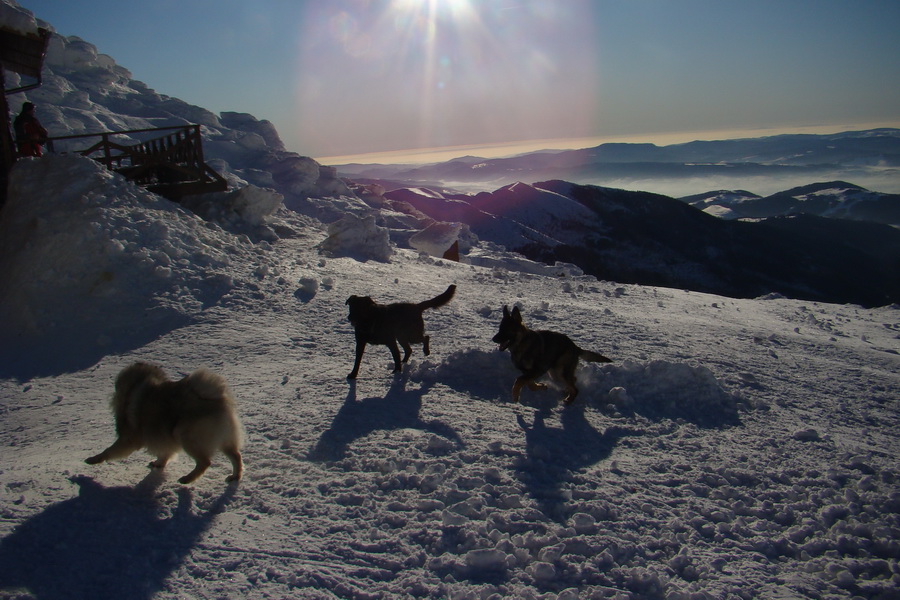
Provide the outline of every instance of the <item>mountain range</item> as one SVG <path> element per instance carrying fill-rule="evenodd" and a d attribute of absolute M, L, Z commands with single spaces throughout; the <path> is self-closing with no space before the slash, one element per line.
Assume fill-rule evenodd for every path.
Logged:
<path fill-rule="evenodd" d="M 479 239 L 500 244 L 531 259 L 549 263 L 569 262 L 600 279 L 674 287 L 741 297 L 755 297 L 774 292 L 793 297 L 874 306 L 900 301 L 900 230 L 884 223 L 828 218 L 810 214 L 783 215 L 754 221 L 720 219 L 675 199 L 656 194 L 580 185 L 558 180 L 525 185 L 520 183 L 473 195 L 443 194 L 430 190 L 403 188 L 384 193 L 394 210 L 405 211 L 407 206 L 436 221 L 463 222 Z"/>
<path fill-rule="evenodd" d="M 796 214 L 808 214 L 826 217 L 878 222 L 900 227 L 900 195 L 874 192 L 853 184 L 841 181 L 810 184 L 763 197 L 744 191 L 722 191 L 685 197 L 680 199 L 697 208 L 723 218 L 763 218 Z"/>
<path fill-rule="evenodd" d="M 463 260 L 476 261 L 478 242 L 498 244 L 532 259 L 548 262 L 565 261 L 598 278 L 625 283 L 642 283 L 746 297 L 776 293 L 799 298 L 873 306 L 900 302 L 900 233 L 897 229 L 897 195 L 870 192 L 858 186 L 841 183 L 818 184 L 768 196 L 757 196 L 750 192 L 718 192 L 678 199 L 663 194 L 583 183 L 581 175 L 601 169 L 647 173 L 692 173 L 749 172 L 765 174 L 787 171 L 806 174 L 806 186 L 838 168 L 844 171 L 894 173 L 900 161 L 900 130 L 882 129 L 822 136 L 794 135 L 755 139 L 692 143 L 661 147 L 650 144 L 609 144 L 581 150 L 539 152 L 503 159 L 464 157 L 436 165 L 325 166 L 308 157 L 286 149 L 272 123 L 242 112 L 216 113 L 165 95 L 132 78 L 129 71 L 79 37 L 52 36 L 45 63 L 43 85 L 15 99 L 37 103 L 37 114 L 53 136 L 128 130 L 195 123 L 202 125 L 206 161 L 228 180 L 232 193 L 198 198 L 185 205 L 204 217 L 215 213 L 217 220 L 258 240 L 278 238 L 259 218 L 251 226 L 233 196 L 253 187 L 279 194 L 284 207 L 328 226 L 350 214 L 373 219 L 398 247 L 410 247 L 428 229 L 444 223 L 442 243 L 459 242 Z M 500 185 L 478 184 L 472 193 L 455 190 L 454 180 L 485 181 L 513 180 Z M 713 188 L 714 175 L 699 180 Z M 11 73 L 7 86 L 18 84 Z"/>
<path fill-rule="evenodd" d="M 661 147 L 651 144 L 608 144 L 580 150 L 536 152 L 490 160 L 469 156 L 431 165 L 338 165 L 339 173 L 358 182 L 384 187 L 386 199 L 410 206 L 432 220 L 464 222 L 479 239 L 501 244 L 534 260 L 570 262 L 601 279 L 682 288 L 748 298 L 774 292 L 788 296 L 871 306 L 899 302 L 900 286 L 900 195 L 869 190 L 845 181 L 816 181 L 816 177 L 837 172 L 865 174 L 894 172 L 900 164 L 900 129 L 876 129 L 828 135 L 784 135 L 753 139 L 698 142 Z M 646 180 L 675 177 L 714 181 L 720 175 L 765 177 L 777 182 L 786 172 L 805 175 L 810 183 L 764 196 L 745 190 L 718 190 L 676 198 L 650 192 L 583 183 L 611 178 L 632 177 Z M 470 192 L 472 183 L 499 185 L 493 192 Z"/>
<path fill-rule="evenodd" d="M 890 192 L 899 192 L 897 172 L 900 167 L 900 129 L 883 128 L 824 135 L 790 134 L 733 140 L 701 141 L 663 146 L 633 143 L 609 143 L 590 148 L 559 151 L 542 151 L 501 158 L 460 157 L 446 162 L 418 165 L 348 164 L 336 165 L 341 174 L 350 177 L 427 184 L 441 183 L 469 189 L 474 185 L 498 187 L 512 182 L 561 179 L 577 183 L 625 187 L 629 189 L 656 189 L 654 182 L 664 182 L 668 195 L 679 195 L 670 190 L 684 188 L 689 181 L 694 187 L 713 181 L 728 183 L 727 189 L 738 187 L 732 184 L 750 181 L 761 186 L 771 186 L 773 182 L 846 180 Z M 716 188 L 706 187 L 695 192 L 700 193 Z"/>

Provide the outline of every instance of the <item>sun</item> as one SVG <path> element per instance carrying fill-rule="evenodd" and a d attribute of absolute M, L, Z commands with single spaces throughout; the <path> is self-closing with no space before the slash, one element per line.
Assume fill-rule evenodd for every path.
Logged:
<path fill-rule="evenodd" d="M 385 24 L 393 33 L 390 38 L 396 66 L 402 65 L 402 81 L 416 101 L 415 113 L 410 118 L 419 125 L 419 139 L 417 145 L 421 147 L 453 145 L 456 136 L 448 116 L 471 105 L 472 97 L 481 97 L 486 84 L 482 67 L 489 58 L 500 54 L 494 51 L 495 38 L 482 20 L 481 15 L 486 11 L 490 12 L 491 3 L 475 5 L 472 0 L 391 0 L 384 15 Z"/>
<path fill-rule="evenodd" d="M 430 19 L 450 19 L 457 23 L 473 18 L 475 13 L 470 0 L 392 0 L 391 10 L 400 13 L 409 13 L 418 14 Z"/>

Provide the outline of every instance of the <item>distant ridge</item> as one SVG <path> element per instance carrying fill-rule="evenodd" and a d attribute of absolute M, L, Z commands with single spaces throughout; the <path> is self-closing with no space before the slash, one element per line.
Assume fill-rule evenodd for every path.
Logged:
<path fill-rule="evenodd" d="M 727 218 L 763 218 L 801 214 L 861 221 L 871 221 L 900 227 L 900 194 L 886 194 L 868 190 L 860 186 L 842 181 L 816 183 L 794 188 L 765 197 L 760 197 L 743 192 L 693 196 L 681 199 L 702 210 Z"/>
<path fill-rule="evenodd" d="M 717 189 L 716 182 L 739 182 L 734 188 L 754 189 L 739 183 L 744 180 L 775 182 L 781 180 L 808 183 L 819 181 L 844 180 L 857 182 L 871 189 L 900 194 L 900 129 L 881 128 L 832 134 L 786 134 L 768 137 L 727 140 L 699 141 L 663 146 L 653 144 L 609 143 L 590 148 L 552 152 L 538 151 L 512 157 L 484 159 L 468 157 L 424 165 L 337 165 L 340 175 L 354 179 L 377 179 L 459 187 L 479 185 L 496 187 L 517 181 L 560 179 L 577 183 L 644 189 L 655 180 L 690 181 L 697 185 L 710 180 L 708 188 L 697 193 Z M 788 182 L 782 189 L 794 187 Z M 894 186 L 885 190 L 884 185 Z"/>
<path fill-rule="evenodd" d="M 393 209 L 403 212 L 416 211 L 439 221 L 464 222 L 479 239 L 500 244 L 535 261 L 571 263 L 602 280 L 688 289 L 736 297 L 757 297 L 772 293 L 809 300 L 877 306 L 900 302 L 900 230 L 885 224 L 829 218 L 814 215 L 774 216 L 749 222 L 716 218 L 676 199 L 652 193 L 579 185 L 557 179 L 528 185 L 520 183 L 473 195 L 449 194 L 402 188 L 384 194 Z M 751 196 L 739 201 L 738 206 L 763 200 Z"/>

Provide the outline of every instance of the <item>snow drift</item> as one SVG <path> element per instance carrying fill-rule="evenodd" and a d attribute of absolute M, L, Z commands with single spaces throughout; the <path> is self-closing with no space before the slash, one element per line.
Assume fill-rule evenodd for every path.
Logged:
<path fill-rule="evenodd" d="M 226 235 L 217 224 L 203 220 L 178 205 L 138 187 L 86 157 L 53 156 L 19 161 L 11 172 L 8 200 L 0 220 L 0 312 L 3 323 L 5 369 L 15 362 L 36 360 L 35 356 L 91 362 L 107 352 L 135 344 L 134 339 L 150 340 L 161 332 L 192 321 L 198 311 L 221 300 L 237 286 L 252 285 L 258 250 L 246 237 Z M 271 194 L 250 192 L 246 187 L 238 211 L 228 213 L 256 224 L 271 211 Z"/>

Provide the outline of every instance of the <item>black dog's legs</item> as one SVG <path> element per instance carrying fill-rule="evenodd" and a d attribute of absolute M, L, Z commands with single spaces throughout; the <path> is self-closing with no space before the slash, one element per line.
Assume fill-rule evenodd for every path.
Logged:
<path fill-rule="evenodd" d="M 404 355 L 402 359 L 402 363 L 407 363 L 410 357 L 412 352 L 412 348 L 409 343 L 405 341 L 401 341 L 400 344 L 404 351 Z"/>
<path fill-rule="evenodd" d="M 357 340 L 356 349 L 356 354 L 355 363 L 353 369 L 349 375 L 348 373 L 347 379 L 355 379 L 357 376 L 360 368 L 361 362 L 366 345 L 364 341 Z"/>
<path fill-rule="evenodd" d="M 393 372 L 397 373 L 402 371 L 402 367 L 399 350 L 396 340 L 392 340 L 386 344 L 391 353 L 394 363 L 395 367 Z"/>
<path fill-rule="evenodd" d="M 401 341 L 400 344 L 404 351 L 404 356 L 402 360 L 403 363 L 407 363 L 412 353 L 412 347 L 408 341 Z M 423 352 L 426 357 L 430 355 L 430 336 L 422 336 Z M 414 344 L 417 340 L 412 340 Z"/>

